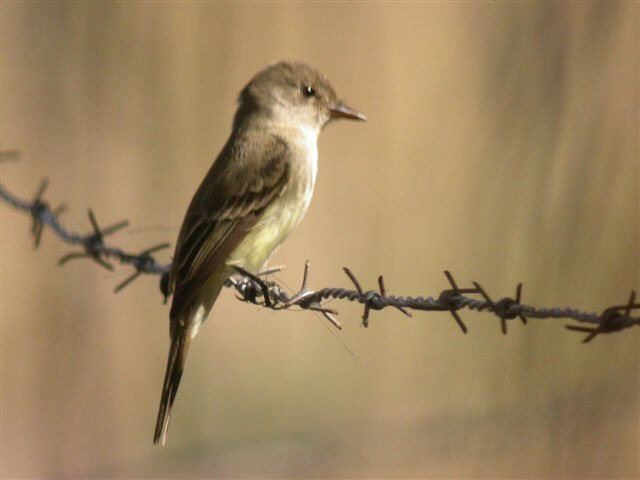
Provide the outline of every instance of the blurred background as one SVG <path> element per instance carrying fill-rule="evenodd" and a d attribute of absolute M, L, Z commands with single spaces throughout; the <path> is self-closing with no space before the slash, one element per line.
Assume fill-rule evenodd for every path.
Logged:
<path fill-rule="evenodd" d="M 366 124 L 335 123 L 321 134 L 319 173 L 315 197 L 305 220 L 271 261 L 289 267 L 276 278 L 292 287 L 298 287 L 305 259 L 312 261 L 311 287 L 350 285 L 340 267 L 349 265 L 368 289 L 383 272 L 391 293 L 435 295 L 447 286 L 442 270 L 450 269 L 463 286 L 477 279 L 496 297 L 511 295 L 518 281 L 524 282 L 524 302 L 541 306 L 576 306 L 591 312 L 626 301 L 630 288 L 640 288 L 639 190 L 638 3 L 431 3 L 394 4 L 23 2 L 1 3 L 1 148 L 22 150 L 22 161 L 1 165 L 2 182 L 18 195 L 31 196 L 42 176 L 50 177 L 49 201 L 67 203 L 66 226 L 88 232 L 87 206 L 104 225 L 127 218 L 133 225 L 110 240 L 134 252 L 163 241 L 174 242 L 189 200 L 228 135 L 238 92 L 252 75 L 274 59 L 301 59 L 326 72 L 341 97 L 370 117 Z M 116 296 L 111 290 L 131 272 L 124 267 L 110 273 L 85 260 L 59 268 L 55 261 L 70 250 L 46 231 L 40 250 L 34 251 L 26 217 L 1 204 L 2 476 L 6 478 L 398 477 L 453 478 L 638 478 L 640 376 L 638 331 L 601 337 L 586 346 L 559 321 L 531 321 L 527 328 L 512 322 L 509 335 L 502 337 L 497 319 L 465 311 L 470 333 L 464 337 L 448 314 L 417 314 L 411 320 L 392 310 L 372 314 L 370 329 L 362 329 L 359 307 L 334 301 L 345 329 L 336 337 L 321 318 L 309 312 L 274 313 L 237 302 L 230 291 L 224 292 L 193 347 L 174 412 L 167 448 L 153 447 L 152 437 L 168 348 L 168 307 L 162 304 L 156 277 L 144 277 Z"/>

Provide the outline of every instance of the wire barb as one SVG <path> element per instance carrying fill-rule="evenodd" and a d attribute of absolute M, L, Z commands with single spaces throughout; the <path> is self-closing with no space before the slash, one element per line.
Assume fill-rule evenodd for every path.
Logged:
<path fill-rule="evenodd" d="M 151 247 L 143 251 L 136 255 L 133 264 L 136 271 L 115 287 L 114 293 L 118 293 L 130 284 L 146 271 L 145 267 L 150 263 L 153 262 L 153 258 L 151 254 L 169 247 L 171 245 L 167 242 L 165 242 Z"/>
<path fill-rule="evenodd" d="M 357 291 L 361 298 L 361 302 L 364 306 L 364 311 L 362 317 L 362 324 L 364 328 L 368 328 L 369 322 L 369 316 L 371 307 L 369 302 L 366 301 L 365 294 L 359 282 L 351 270 L 347 267 L 343 267 L 343 270 L 350 279 L 354 285 Z"/>
<path fill-rule="evenodd" d="M 45 177 L 39 185 L 34 195 L 31 210 L 32 222 L 31 231 L 34 238 L 34 246 L 36 249 L 39 247 L 43 230 L 43 223 L 40 217 L 42 213 L 49 209 L 48 205 L 44 202 L 42 198 L 49 184 L 48 178 Z"/>
<path fill-rule="evenodd" d="M 626 305 L 621 305 L 609 307 L 603 311 L 600 317 L 601 321 L 597 327 L 585 327 L 569 325 L 565 328 L 571 331 L 590 333 L 583 339 L 583 343 L 590 343 L 597 335 L 616 332 L 635 326 L 640 326 L 640 319 L 635 319 L 630 316 L 632 311 L 640 308 L 640 304 L 635 304 L 636 292 L 632 290 L 628 301 Z"/>
<path fill-rule="evenodd" d="M 452 288 L 441 292 L 438 298 L 439 300 L 451 314 L 461 330 L 463 334 L 467 334 L 468 330 L 465 324 L 462 320 L 456 310 L 462 307 L 459 306 L 459 301 L 464 293 L 477 293 L 477 289 L 459 289 L 452 274 L 446 269 L 444 273 Z"/>
<path fill-rule="evenodd" d="M 494 314 L 500 319 L 501 328 L 502 334 L 507 335 L 507 320 L 519 317 L 526 326 L 526 319 L 522 313 L 513 308 L 514 306 L 519 305 L 519 300 L 522 288 L 522 284 L 518 284 L 516 291 L 516 299 L 505 297 L 499 300 L 497 303 L 492 300 L 482 286 L 477 282 L 472 282 L 480 294 L 485 300 Z"/>
<path fill-rule="evenodd" d="M 520 304 L 521 302 L 521 298 L 523 285 L 522 283 L 518 283 L 516 290 L 515 304 Z M 519 312 L 518 315 L 523 325 L 527 325 L 527 320 L 525 315 L 521 312 Z"/>
<path fill-rule="evenodd" d="M 381 297 L 386 297 L 387 295 L 386 287 L 385 286 L 384 279 L 383 275 L 379 275 L 378 280 L 379 289 Z M 397 309 L 406 316 L 413 319 L 413 315 L 403 307 L 399 305 L 391 305 Z"/>
<path fill-rule="evenodd" d="M 117 232 L 128 226 L 129 222 L 126 220 L 119 222 L 102 229 L 99 225 L 93 211 L 88 208 L 88 216 L 94 233 L 85 236 L 83 243 L 83 252 L 72 252 L 60 258 L 58 264 L 62 266 L 72 259 L 89 258 L 107 270 L 113 271 L 113 266 L 104 259 L 105 253 L 105 247 L 104 238 Z"/>

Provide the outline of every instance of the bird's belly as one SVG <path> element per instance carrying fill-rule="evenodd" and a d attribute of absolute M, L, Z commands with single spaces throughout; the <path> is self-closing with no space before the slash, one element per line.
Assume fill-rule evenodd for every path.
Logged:
<path fill-rule="evenodd" d="M 285 189 L 282 194 L 267 208 L 257 223 L 229 257 L 227 264 L 240 266 L 250 271 L 258 271 L 263 267 L 275 250 L 289 235 L 302 219 L 307 211 L 313 192 L 313 186 L 314 182 L 310 175 L 305 175 L 305 179 L 294 186 Z"/>

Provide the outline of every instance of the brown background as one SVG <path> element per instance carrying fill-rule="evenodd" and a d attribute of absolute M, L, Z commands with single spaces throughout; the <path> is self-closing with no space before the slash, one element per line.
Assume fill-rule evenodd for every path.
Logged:
<path fill-rule="evenodd" d="M 49 200 L 70 205 L 65 224 L 87 230 L 86 207 L 91 206 L 104 224 L 128 217 L 134 226 L 111 241 L 134 251 L 175 237 L 189 199 L 228 134 L 237 92 L 258 69 L 279 58 L 303 59 L 325 71 L 342 97 L 369 115 L 368 124 L 332 124 L 320 139 L 320 168 L 315 198 L 306 219 L 272 261 L 290 268 L 278 278 L 295 287 L 305 259 L 312 260 L 312 286 L 348 285 L 340 266 L 350 265 L 369 289 L 382 271 L 393 293 L 434 294 L 446 287 L 442 269 L 451 269 L 462 284 L 479 279 L 496 297 L 511 294 L 516 283 L 523 280 L 526 302 L 548 306 L 578 306 L 589 311 L 625 301 L 630 288 L 639 288 L 638 3 L 439 3 L 419 4 L 29 3 L 1 2 L 1 147 L 21 149 L 23 160 L 1 166 L 3 185 L 29 196 L 42 176 L 50 176 Z M 639 476 L 639 332 L 602 337 L 586 347 L 558 321 L 533 321 L 503 337 L 495 318 L 466 312 L 470 333 L 464 337 L 446 314 L 417 314 L 412 321 L 391 310 L 374 314 L 368 331 L 360 327 L 360 308 L 336 302 L 345 328 L 337 342 L 320 319 L 308 312 L 272 313 L 236 302 L 229 291 L 223 295 L 194 346 L 177 404 L 167 448 L 154 447 L 151 441 L 168 345 L 167 307 L 161 303 L 155 278 L 143 278 L 115 297 L 110 290 L 130 272 L 125 268 L 111 274 L 85 261 L 58 268 L 55 259 L 69 250 L 48 233 L 35 253 L 28 232 L 28 219 L 2 204 L 2 408 L 2 476 L 7 477 L 279 477 L 626 478 Z"/>

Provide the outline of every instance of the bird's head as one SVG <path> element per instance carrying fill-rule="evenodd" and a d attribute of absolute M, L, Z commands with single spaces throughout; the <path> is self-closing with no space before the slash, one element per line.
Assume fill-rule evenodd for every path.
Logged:
<path fill-rule="evenodd" d="M 304 126 L 318 131 L 332 120 L 340 118 L 365 121 L 367 116 L 349 107 L 338 98 L 333 88 L 325 76 L 304 63 L 283 61 L 269 66 L 254 76 L 240 94 L 240 104 L 233 126 L 239 126 L 243 119 L 251 115 L 263 116 L 279 123 Z"/>

